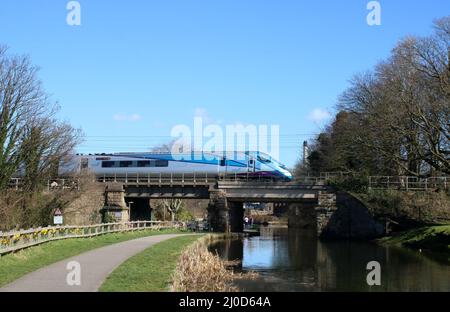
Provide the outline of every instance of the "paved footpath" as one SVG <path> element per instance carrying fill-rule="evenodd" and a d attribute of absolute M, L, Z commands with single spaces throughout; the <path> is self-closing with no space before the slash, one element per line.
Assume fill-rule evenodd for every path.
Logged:
<path fill-rule="evenodd" d="M 113 270 L 130 257 L 159 242 L 186 234 L 165 234 L 145 237 L 131 240 L 95 249 L 50 265 L 28 274 L 7 285 L 0 289 L 0 292 L 93 292 L 97 291 L 103 282 Z M 72 261 L 76 261 L 80 263 L 81 271 L 81 285 L 70 286 L 67 282 L 67 277 L 69 273 L 74 271 L 66 268 L 68 263 Z"/>

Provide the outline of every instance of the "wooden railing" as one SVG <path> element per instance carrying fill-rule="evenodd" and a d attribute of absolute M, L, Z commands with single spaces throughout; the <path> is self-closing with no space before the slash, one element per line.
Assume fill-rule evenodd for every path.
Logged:
<path fill-rule="evenodd" d="M 156 230 L 174 228 L 185 228 L 185 224 L 180 222 L 158 221 L 132 221 L 134 222 L 112 223 L 107 223 L 83 226 L 55 226 L 41 227 L 34 229 L 23 230 L 4 232 L 0 232 L 0 256 L 4 254 L 16 251 L 47 242 L 56 240 L 72 238 L 81 238 L 92 237 L 109 233 L 134 231 L 148 229 Z"/>
<path fill-rule="evenodd" d="M 445 176 L 437 177 L 433 177 L 423 178 L 411 176 L 369 176 L 369 189 L 392 189 L 409 191 L 429 191 L 441 189 L 449 189 L 450 185 L 450 178 Z"/>

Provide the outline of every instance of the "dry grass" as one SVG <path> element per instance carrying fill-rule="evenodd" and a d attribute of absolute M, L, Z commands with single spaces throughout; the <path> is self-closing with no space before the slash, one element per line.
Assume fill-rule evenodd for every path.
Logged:
<path fill-rule="evenodd" d="M 222 292 L 237 291 L 237 288 L 232 285 L 233 277 L 233 272 L 226 269 L 225 265 L 218 256 L 209 252 L 206 247 L 204 241 L 197 241 L 186 249 L 180 256 L 173 279 L 171 290 L 183 292 Z"/>
<path fill-rule="evenodd" d="M 239 289 L 233 285 L 233 280 L 243 278 L 253 278 L 257 275 L 253 273 L 237 274 L 232 271 L 227 269 L 232 263 L 221 260 L 219 256 L 208 251 L 207 247 L 212 241 L 222 238 L 216 235 L 208 235 L 199 240 L 192 245 L 185 249 L 179 258 L 178 263 L 172 281 L 171 291 L 188 292 L 235 292 Z"/>

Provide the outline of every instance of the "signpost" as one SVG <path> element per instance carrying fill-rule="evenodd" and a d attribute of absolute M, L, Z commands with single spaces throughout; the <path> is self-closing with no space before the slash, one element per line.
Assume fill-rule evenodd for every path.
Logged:
<path fill-rule="evenodd" d="M 62 225 L 63 223 L 63 218 L 62 213 L 59 208 L 57 209 L 56 210 L 54 214 L 53 221 L 54 225 Z"/>

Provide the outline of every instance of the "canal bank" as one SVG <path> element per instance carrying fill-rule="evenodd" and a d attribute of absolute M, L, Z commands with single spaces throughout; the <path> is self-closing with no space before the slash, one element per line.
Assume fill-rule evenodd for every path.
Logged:
<path fill-rule="evenodd" d="M 421 251 L 440 253 L 447 256 L 447 260 L 450 265 L 450 225 L 437 225 L 439 226 L 420 227 L 422 228 L 415 229 L 394 234 L 394 235 L 386 237 L 376 240 L 376 242 L 382 245 L 405 247 Z"/>
<path fill-rule="evenodd" d="M 315 231 L 286 228 L 262 227 L 260 236 L 223 239 L 209 245 L 209 252 L 218 254 L 222 260 L 234 263 L 233 270 L 237 273 L 255 272 L 252 279 L 237 279 L 232 283 L 241 291 L 450 291 L 450 266 L 434 260 L 416 251 L 396 246 L 385 246 L 363 241 L 327 241 L 319 240 Z M 367 264 L 372 261 L 380 262 L 381 269 L 381 286 L 369 286 L 366 280 L 368 272 Z"/>

